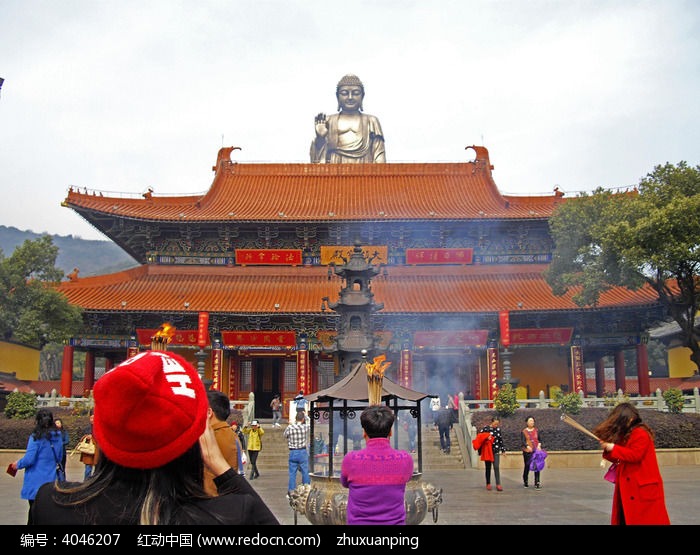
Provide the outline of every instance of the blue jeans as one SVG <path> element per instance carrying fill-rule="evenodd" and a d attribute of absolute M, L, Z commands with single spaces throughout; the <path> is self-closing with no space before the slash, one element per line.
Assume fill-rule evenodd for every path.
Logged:
<path fill-rule="evenodd" d="M 309 468 L 308 461 L 308 453 L 307 449 L 290 449 L 288 463 L 289 477 L 288 490 L 291 491 L 296 488 L 296 478 L 297 472 L 301 472 L 302 478 L 302 484 L 310 484 Z"/>
<path fill-rule="evenodd" d="M 85 465 L 84 474 L 84 480 L 89 478 L 92 474 L 93 470 L 93 465 L 89 465 L 87 464 Z"/>

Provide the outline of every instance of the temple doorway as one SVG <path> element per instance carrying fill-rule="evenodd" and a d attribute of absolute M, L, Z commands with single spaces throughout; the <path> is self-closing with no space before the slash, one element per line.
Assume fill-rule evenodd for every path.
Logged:
<path fill-rule="evenodd" d="M 284 359 L 280 357 L 256 357 L 253 362 L 253 389 L 255 396 L 255 418 L 272 418 L 272 411 L 270 407 L 270 403 L 274 395 L 282 391 L 282 385 L 280 381 L 282 364 Z"/>

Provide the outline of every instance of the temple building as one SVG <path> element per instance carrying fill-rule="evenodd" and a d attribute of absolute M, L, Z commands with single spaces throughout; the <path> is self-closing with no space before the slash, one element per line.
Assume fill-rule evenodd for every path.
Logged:
<path fill-rule="evenodd" d="M 72 339 L 65 349 L 62 384 L 70 385 L 73 351 L 87 351 L 86 389 L 91 389 L 96 357 L 103 357 L 105 370 L 150 344 L 154 332 L 166 321 L 176 330 L 169 348 L 191 359 L 215 388 L 226 391 L 232 399 L 246 399 L 254 391 L 262 417 L 273 394 L 280 392 L 286 402 L 302 389 L 308 393 L 330 386 L 345 374 L 332 350 L 340 315 L 328 306 L 338 300 L 341 284 L 334 270 L 359 244 L 368 261 L 378 265 L 369 285 L 373 297 L 382 307 L 370 316 L 378 347 L 393 363 L 387 375 L 405 387 L 440 395 L 461 392 L 474 398 L 491 398 L 499 384 L 510 380 L 523 398 L 552 393 L 555 388 L 604 395 L 604 357 L 614 357 L 616 385 L 625 388 L 624 350 L 637 351 L 638 394 L 649 395 L 646 343 L 647 331 L 662 319 L 663 312 L 652 290 L 613 289 L 603 294 L 597 307 L 581 308 L 571 301 L 572 293 L 555 297 L 542 276 L 554 250 L 547 221 L 558 204 L 567 201 L 558 190 L 547 196 L 510 196 L 499 193 L 486 147 L 472 146 L 467 149 L 472 158 L 463 162 L 354 164 L 306 163 L 236 163 L 234 147 L 222 148 L 213 167 L 214 179 L 205 195 L 161 196 L 152 191 L 135 199 L 70 189 L 64 203 L 135 258 L 141 266 L 126 271 L 65 281 L 59 286 L 70 302 L 82 306 L 90 333 Z M 595 367 L 595 383 L 586 380 L 585 367 Z"/>
<path fill-rule="evenodd" d="M 650 394 L 646 341 L 649 329 L 663 319 L 663 310 L 653 290 L 613 289 L 603 293 L 597 306 L 583 309 L 572 302 L 573 293 L 555 297 L 543 277 L 554 248 L 548 221 L 565 196 L 555 189 L 551 195 L 519 197 L 499 193 L 488 152 L 484 146 L 469 146 L 463 163 L 388 163 L 380 119 L 363 111 L 364 85 L 356 75 L 343 75 L 336 87 L 337 113 L 316 115 L 308 163 L 239 163 L 232 159 L 237 147 L 221 148 L 213 166 L 214 180 L 204 195 L 164 196 L 151 189 L 136 198 L 70 188 L 64 203 L 141 263 L 136 269 L 83 279 L 76 273 L 59 286 L 70 302 L 83 307 L 87 333 L 72 339 L 64 348 L 61 394 L 70 393 L 75 348 L 86 351 L 85 390 L 93 389 L 97 357 L 105 369 L 149 346 L 160 331 L 170 329 L 167 346 L 194 361 L 202 378 L 234 400 L 256 395 L 256 417 L 268 416 L 271 397 L 279 392 L 286 404 L 301 390 L 309 393 L 328 388 L 350 372 L 355 364 L 382 354 L 391 364 L 387 376 L 403 387 L 445 397 L 461 392 L 468 398 L 491 399 L 505 382 L 516 386 L 518 397 L 552 396 L 556 390 L 606 395 L 605 358 L 614 360 L 615 390 L 628 390 L 624 351 L 636 349 L 636 394 Z M 586 367 L 594 368 L 593 379 L 587 380 Z"/>

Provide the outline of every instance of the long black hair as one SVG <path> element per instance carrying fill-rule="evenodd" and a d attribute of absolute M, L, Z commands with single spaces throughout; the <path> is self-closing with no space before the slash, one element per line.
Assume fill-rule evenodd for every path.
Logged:
<path fill-rule="evenodd" d="M 647 424 L 643 422 L 639 411 L 635 406 L 628 402 L 623 402 L 615 406 L 611 411 L 606 419 L 593 429 L 593 433 L 601 439 L 607 442 L 618 443 L 626 441 L 634 428 L 639 427 L 643 427 L 649 434 L 653 441 L 655 436 L 653 431 Z"/>
<path fill-rule="evenodd" d="M 40 408 L 37 412 L 35 418 L 36 423 L 32 435 L 36 441 L 43 438 L 50 439 L 52 432 L 57 431 L 52 413 L 48 408 Z"/>
<path fill-rule="evenodd" d="M 123 498 L 122 513 L 116 516 L 119 520 L 139 524 L 161 524 L 166 525 L 191 524 L 205 509 L 193 500 L 210 498 L 203 486 L 203 460 L 198 440 L 183 455 L 160 467 L 152 469 L 134 469 L 119 465 L 110 460 L 103 452 L 99 452 L 93 477 L 81 483 L 64 483 L 56 486 L 54 497 L 56 503 L 63 506 L 85 507 L 85 512 L 96 524 L 105 524 L 100 520 L 101 516 L 90 509 L 88 503 L 118 488 L 119 496 Z M 216 514 L 209 513 L 213 521 L 221 520 Z"/>

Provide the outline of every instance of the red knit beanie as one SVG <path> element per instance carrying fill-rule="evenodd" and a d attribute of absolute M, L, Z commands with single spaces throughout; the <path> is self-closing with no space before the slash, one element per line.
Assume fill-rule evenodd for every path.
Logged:
<path fill-rule="evenodd" d="M 128 359 L 108 372 L 96 382 L 94 389 L 95 404 L 93 430 L 99 448 L 110 460 L 125 467 L 145 469 L 155 468 L 164 465 L 185 453 L 198 439 L 205 429 L 207 415 L 208 399 L 202 382 L 192 365 L 180 356 L 165 351 L 146 351 Z"/>

